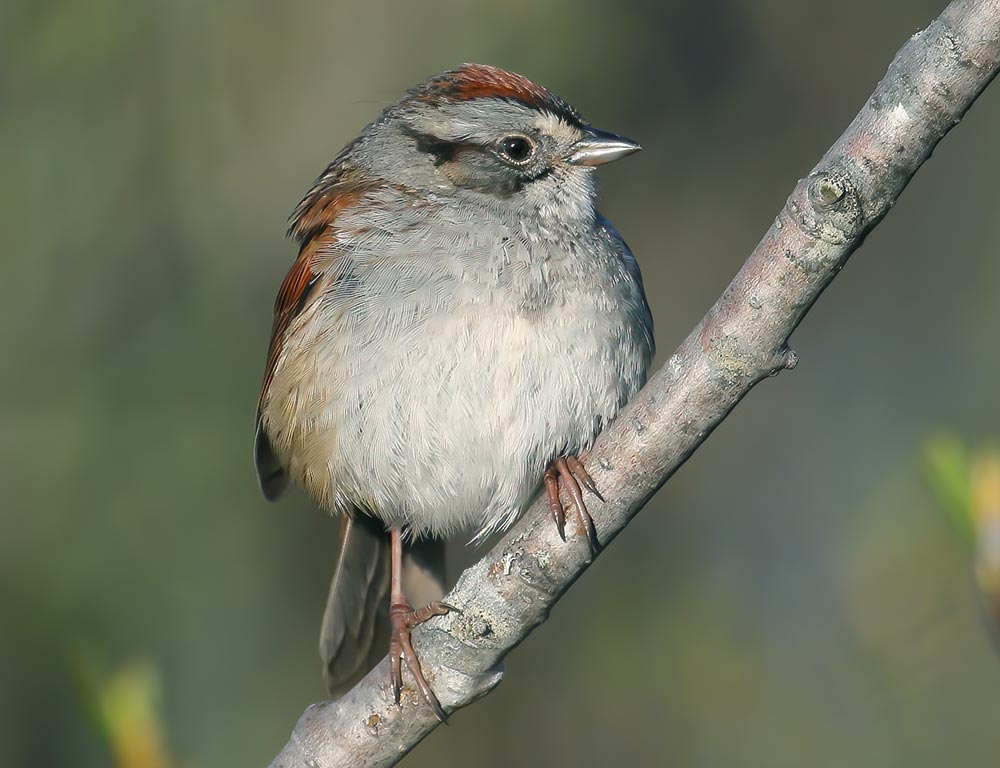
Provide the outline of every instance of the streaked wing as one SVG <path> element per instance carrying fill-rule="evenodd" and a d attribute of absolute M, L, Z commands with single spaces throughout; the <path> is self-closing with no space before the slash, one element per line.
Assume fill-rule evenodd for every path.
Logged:
<path fill-rule="evenodd" d="M 268 500 L 275 500 L 288 486 L 288 479 L 284 468 L 274 452 L 262 421 L 262 408 L 279 360 L 286 333 L 295 319 L 321 292 L 327 278 L 315 268 L 324 248 L 335 236 L 332 231 L 327 231 L 304 244 L 298 257 L 284 279 L 277 295 L 274 310 L 274 317 L 263 382 L 258 400 L 254 452 L 255 463 L 262 492 Z"/>
<path fill-rule="evenodd" d="M 294 321 L 326 288 L 329 280 L 321 267 L 322 258 L 337 241 L 336 219 L 347 209 L 363 197 L 365 189 L 354 183 L 333 164 L 321 178 L 294 212 L 290 232 L 300 243 L 300 250 L 297 258 L 281 284 L 274 306 L 274 317 L 264 376 L 257 407 L 254 453 L 256 469 L 263 494 L 269 500 L 277 499 L 289 483 L 285 469 L 275 453 L 262 420 L 262 409 L 280 359 L 285 338 Z"/>

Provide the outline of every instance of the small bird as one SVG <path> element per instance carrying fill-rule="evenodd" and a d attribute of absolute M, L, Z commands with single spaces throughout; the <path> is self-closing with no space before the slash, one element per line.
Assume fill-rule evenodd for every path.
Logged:
<path fill-rule="evenodd" d="M 599 544 L 582 492 L 602 496 L 578 456 L 644 383 L 654 350 L 651 318 L 636 260 L 614 227 L 595 208 L 594 168 L 640 150 L 634 141 L 593 128 L 569 104 L 522 76 L 486 65 L 466 64 L 416 85 L 361 132 L 324 171 L 291 215 L 289 233 L 299 245 L 299 254 L 280 287 L 257 414 L 254 456 L 261 487 L 266 498 L 276 499 L 293 480 L 322 508 L 342 517 L 341 544 L 319 641 L 326 681 L 334 695 L 350 688 L 390 649 L 393 697 L 399 704 L 403 662 L 439 719 L 445 715 L 423 674 L 409 638 L 412 627 L 456 608 L 438 600 L 443 594 L 443 539 L 471 528 L 476 542 L 509 526 L 543 487 L 552 517 L 565 541 L 561 488 L 566 490 L 592 552 Z M 418 591 L 428 602 L 415 610 L 412 606 Z"/>

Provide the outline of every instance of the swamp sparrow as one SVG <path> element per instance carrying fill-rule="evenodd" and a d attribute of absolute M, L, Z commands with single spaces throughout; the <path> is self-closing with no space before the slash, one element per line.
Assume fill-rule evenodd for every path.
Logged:
<path fill-rule="evenodd" d="M 394 696 L 399 701 L 402 659 L 437 716 L 444 717 L 409 641 L 412 626 L 453 609 L 435 600 L 414 611 L 403 590 L 410 580 L 430 598 L 442 596 L 443 537 L 471 528 L 477 541 L 511 524 L 543 485 L 555 523 L 564 536 L 560 485 L 567 491 L 593 550 L 598 544 L 582 491 L 601 496 L 578 456 L 644 383 L 653 352 L 652 323 L 636 261 L 615 229 L 595 208 L 594 167 L 639 150 L 631 141 L 590 127 L 570 105 L 522 76 L 484 65 L 467 64 L 416 86 L 381 114 L 324 171 L 291 216 L 290 234 L 299 244 L 299 255 L 280 287 L 257 417 L 254 458 L 264 495 L 273 500 L 294 480 L 323 508 L 342 517 L 342 545 L 326 609 L 320 643 L 327 682 L 334 693 L 347 689 L 380 658 L 389 639 Z"/>

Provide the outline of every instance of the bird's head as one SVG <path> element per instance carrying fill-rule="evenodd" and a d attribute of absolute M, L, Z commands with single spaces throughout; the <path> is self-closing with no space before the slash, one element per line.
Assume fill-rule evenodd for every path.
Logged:
<path fill-rule="evenodd" d="M 509 207 L 518 212 L 569 217 L 593 217 L 593 168 L 640 150 L 636 142 L 589 126 L 572 106 L 523 76 L 485 65 L 468 64 L 434 77 L 410 90 L 399 102 L 387 109 L 350 150 L 356 162 L 380 179 L 490 205 Z"/>

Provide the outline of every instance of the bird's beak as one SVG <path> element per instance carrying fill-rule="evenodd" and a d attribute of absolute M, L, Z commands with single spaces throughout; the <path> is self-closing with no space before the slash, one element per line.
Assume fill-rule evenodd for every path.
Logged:
<path fill-rule="evenodd" d="M 585 136 L 574 144 L 566 160 L 570 164 L 582 166 L 598 166 L 624 157 L 640 150 L 642 146 L 631 140 L 612 133 L 592 128 L 587 128 Z"/>

